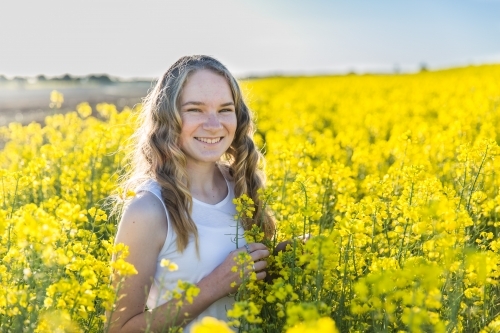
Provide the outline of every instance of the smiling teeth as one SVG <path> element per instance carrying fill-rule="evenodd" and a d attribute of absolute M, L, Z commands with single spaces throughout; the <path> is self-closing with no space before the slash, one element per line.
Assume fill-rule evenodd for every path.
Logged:
<path fill-rule="evenodd" d="M 209 139 L 211 138 L 196 138 L 200 141 L 207 143 L 211 143 L 211 144 L 219 142 L 221 140 L 220 136 L 219 138 Z"/>

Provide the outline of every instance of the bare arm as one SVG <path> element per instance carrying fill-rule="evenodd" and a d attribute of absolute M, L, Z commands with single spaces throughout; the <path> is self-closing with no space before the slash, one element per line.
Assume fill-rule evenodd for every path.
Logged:
<path fill-rule="evenodd" d="M 236 291 L 237 286 L 231 287 L 232 282 L 240 283 L 239 275 L 231 270 L 235 264 L 234 257 L 246 248 L 240 248 L 230 253 L 224 262 L 197 284 L 200 291 L 198 295 L 191 304 L 184 302 L 180 309 L 176 307 L 176 298 L 149 312 L 145 311 L 146 300 L 155 272 L 157 258 L 165 239 L 167 226 L 165 213 L 160 201 L 153 194 L 147 193 L 133 201 L 123 216 L 116 237 L 116 243 L 123 243 L 129 247 L 129 256 L 126 260 L 134 265 L 139 274 L 127 278 L 119 292 L 119 296 L 115 311 L 110 318 L 110 333 L 123 332 L 144 332 L 148 327 L 152 331 L 161 331 L 172 326 L 185 326 L 213 303 L 224 296 Z M 269 251 L 263 244 L 255 243 L 249 245 L 251 259 L 255 261 L 269 256 Z M 257 279 L 261 280 L 265 278 L 266 261 L 259 261 L 254 264 L 257 272 Z M 180 315 L 174 323 L 172 320 L 178 311 Z M 184 316 L 185 312 L 189 316 Z"/>

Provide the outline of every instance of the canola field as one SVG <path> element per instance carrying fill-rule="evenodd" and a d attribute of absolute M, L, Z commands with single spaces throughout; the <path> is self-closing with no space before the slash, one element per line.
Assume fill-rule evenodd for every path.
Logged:
<path fill-rule="evenodd" d="M 257 131 L 254 138 L 266 156 L 267 191 L 263 194 L 278 223 L 276 238 L 267 244 L 272 248 L 282 240 L 292 240 L 287 250 L 271 256 L 269 273 L 275 278 L 268 282 L 245 281 L 238 291 L 234 308 L 227 311 L 234 329 L 247 332 L 500 332 L 500 64 L 403 75 L 382 75 L 270 78 L 242 82 L 249 104 L 256 114 Z M 112 311 L 116 295 L 109 281 L 113 272 L 122 279 L 135 272 L 126 262 L 126 249 L 112 243 L 118 217 L 111 215 L 105 199 L 117 191 L 116 182 L 126 168 L 125 156 L 139 106 L 117 110 L 114 105 L 100 104 L 94 110 L 84 102 L 73 112 L 48 117 L 44 126 L 35 123 L 25 126 L 13 123 L 0 129 L 0 255 L 0 332 L 106 332 L 106 311 Z M 208 320 L 196 327 L 195 332 L 227 331 L 227 324 Z M 245 236 L 254 241 L 262 241 L 262 232 L 253 229 Z M 246 214 L 247 200 L 238 199 L 239 214 Z M 117 261 L 110 262 L 111 254 L 117 254 Z"/>

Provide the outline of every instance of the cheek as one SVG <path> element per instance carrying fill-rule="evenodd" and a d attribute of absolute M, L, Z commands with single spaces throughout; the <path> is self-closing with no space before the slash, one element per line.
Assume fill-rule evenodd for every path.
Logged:
<path fill-rule="evenodd" d="M 177 140 L 179 146 L 182 146 L 186 144 L 189 140 L 189 138 L 192 132 L 189 126 L 189 124 L 183 123 L 180 134 Z"/>
<path fill-rule="evenodd" d="M 237 119 L 235 115 L 231 120 L 230 123 L 230 129 L 233 135 L 234 135 L 235 132 L 237 128 Z"/>
<path fill-rule="evenodd" d="M 196 127 L 196 119 L 190 119 L 187 117 L 185 118 L 183 118 L 183 119 L 180 136 L 185 136 L 190 134 Z"/>

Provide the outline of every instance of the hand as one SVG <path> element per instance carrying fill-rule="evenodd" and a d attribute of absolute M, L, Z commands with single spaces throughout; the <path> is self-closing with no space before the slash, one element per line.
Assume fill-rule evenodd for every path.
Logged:
<path fill-rule="evenodd" d="M 270 254 L 270 253 L 266 246 L 261 243 L 252 243 L 244 245 L 243 248 L 250 256 L 253 263 L 253 270 L 256 272 L 257 280 L 262 280 L 265 278 L 266 274 L 267 261 L 261 259 L 267 258 Z M 237 253 L 241 252 L 242 248 L 236 249 Z M 247 276 L 248 274 L 251 272 L 247 272 Z"/>
<path fill-rule="evenodd" d="M 232 268 L 237 265 L 239 253 L 246 252 L 250 255 L 250 261 L 249 265 L 254 267 L 255 269 L 257 280 L 263 280 L 266 276 L 267 260 L 260 260 L 267 258 L 270 254 L 268 249 L 263 243 L 250 243 L 231 252 L 221 264 L 214 269 L 210 274 L 200 281 L 201 282 L 206 279 L 211 280 L 205 282 L 215 287 L 214 294 L 215 292 L 214 298 L 219 299 L 232 293 L 236 292 L 239 286 L 243 282 L 239 271 L 233 272 Z M 244 271 L 244 279 L 250 275 L 253 271 L 253 269 Z"/>
<path fill-rule="evenodd" d="M 275 248 L 273 252 L 273 255 L 278 255 L 279 252 L 282 252 L 286 250 L 287 245 L 292 245 L 292 240 L 285 240 L 287 241 L 280 242 Z M 300 240 L 304 244 L 311 238 L 310 234 L 306 234 L 303 236 L 299 236 L 294 239 L 296 239 Z"/>

